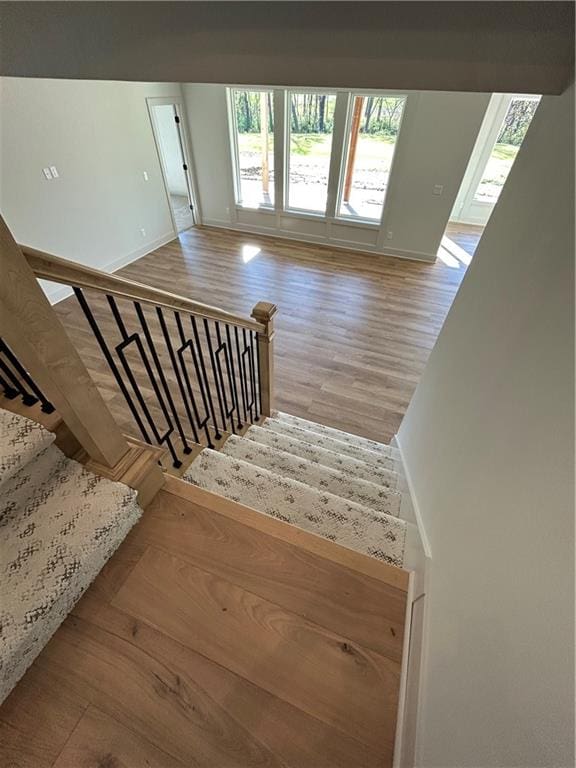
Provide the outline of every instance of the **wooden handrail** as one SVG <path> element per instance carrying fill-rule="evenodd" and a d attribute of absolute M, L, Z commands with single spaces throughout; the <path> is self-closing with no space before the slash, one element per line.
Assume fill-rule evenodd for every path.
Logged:
<path fill-rule="evenodd" d="M 134 301 L 145 302 L 173 310 L 186 312 L 255 331 L 261 334 L 267 332 L 266 325 L 251 319 L 236 315 L 206 304 L 112 274 L 106 273 L 24 245 L 19 245 L 36 277 L 65 285 L 92 289 Z"/>

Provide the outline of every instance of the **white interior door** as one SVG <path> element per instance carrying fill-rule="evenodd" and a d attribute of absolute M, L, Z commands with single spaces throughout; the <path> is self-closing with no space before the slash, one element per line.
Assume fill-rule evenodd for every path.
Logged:
<path fill-rule="evenodd" d="M 176 233 L 181 233 L 196 224 L 195 211 L 195 199 L 190 162 L 188 158 L 186 136 L 181 105 L 177 101 L 168 99 L 148 99 L 148 106 L 168 201 Z"/>

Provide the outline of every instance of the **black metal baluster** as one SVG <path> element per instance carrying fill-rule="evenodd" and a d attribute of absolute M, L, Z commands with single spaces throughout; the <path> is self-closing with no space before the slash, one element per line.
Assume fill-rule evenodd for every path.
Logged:
<path fill-rule="evenodd" d="M 260 416 L 259 408 L 261 404 L 259 400 L 259 379 L 257 384 L 256 380 L 255 363 L 254 346 L 256 346 L 256 356 L 258 359 L 258 367 L 259 365 L 259 356 L 257 335 L 252 330 L 250 331 L 251 347 L 252 353 L 250 358 L 251 362 L 251 373 L 253 385 L 255 408 L 255 420 L 258 421 Z"/>
<path fill-rule="evenodd" d="M 218 345 L 216 352 L 217 371 L 223 396 L 224 407 L 226 415 L 229 419 L 232 430 L 235 435 L 236 430 L 234 418 L 234 401 L 230 376 L 230 369 L 226 350 L 226 346 L 222 341 L 220 326 L 220 322 L 215 322 Z M 232 404 L 231 408 L 228 408 L 228 399 L 226 393 L 226 389 L 222 370 L 221 357 L 221 353 L 224 353 L 228 377 L 228 382 Z"/>
<path fill-rule="evenodd" d="M 236 353 L 238 365 L 238 371 L 240 379 L 240 388 L 242 397 L 242 401 L 244 418 L 244 422 L 248 421 L 247 420 L 246 395 L 244 384 L 244 379 L 242 373 L 242 362 L 240 352 L 239 337 L 238 330 L 238 326 L 234 326 L 235 343 L 236 349 Z"/>
<path fill-rule="evenodd" d="M 29 406 L 34 405 L 38 400 L 25 391 L 20 381 L 6 363 L 2 360 L 0 360 L 0 368 L 6 378 L 12 383 L 7 385 L 11 391 L 15 391 L 16 396 L 21 396 L 23 404 Z"/>
<path fill-rule="evenodd" d="M 41 410 L 45 413 L 49 414 L 54 412 L 55 408 L 48 400 L 40 389 L 35 383 L 29 374 L 19 361 L 12 351 L 4 341 L 0 339 L 0 350 L 7 358 L 15 371 L 30 389 L 32 393 L 29 404 L 33 404 L 39 400 L 41 403 Z M 24 391 L 23 396 L 24 399 Z"/>
<path fill-rule="evenodd" d="M 108 365 L 124 397 L 139 428 L 145 442 L 152 444 L 149 436 L 137 410 L 131 398 L 128 390 L 103 336 L 81 289 L 76 287 L 72 287 L 89 324 L 97 340 Z"/>
<path fill-rule="evenodd" d="M 32 406 L 38 402 L 37 398 L 26 390 L 21 381 L 7 364 L 5 361 L 0 359 L 0 369 L 4 374 L 4 376 L 12 382 L 12 384 L 22 399 L 22 403 L 27 406 Z"/>
<path fill-rule="evenodd" d="M 262 415 L 262 394 L 261 383 L 262 379 L 261 370 L 261 359 L 260 352 L 259 335 L 257 332 L 255 335 L 256 357 L 256 361 L 257 383 L 256 390 L 258 398 L 258 404 L 259 415 Z"/>
<path fill-rule="evenodd" d="M 175 423 L 183 446 L 183 452 L 187 455 L 191 453 L 192 449 L 188 444 L 187 439 L 182 427 L 180 419 L 178 414 L 160 361 L 146 320 L 145 315 L 139 302 L 133 302 L 144 333 L 150 353 L 152 357 Z M 178 468 L 183 463 L 178 461 Z"/>
<path fill-rule="evenodd" d="M 189 397 L 194 413 L 198 427 L 204 429 L 209 448 L 214 448 L 212 443 L 208 425 L 209 413 L 205 397 L 200 379 L 198 364 L 193 344 L 191 340 L 186 338 L 180 315 L 176 310 L 174 313 L 178 329 L 181 342 L 181 346 L 177 352 Z M 205 412 L 205 419 L 200 419 L 195 397 L 183 356 L 186 349 L 190 349 L 199 385 Z"/>
<path fill-rule="evenodd" d="M 227 426 L 221 391 L 220 390 L 218 379 L 216 362 L 207 318 L 203 318 L 204 328 L 207 341 L 208 347 L 212 370 L 214 374 L 214 380 L 224 431 L 227 431 Z"/>
<path fill-rule="evenodd" d="M 205 384 L 206 397 L 207 397 L 209 409 L 214 426 L 216 440 L 220 439 L 222 436 L 220 432 L 216 418 L 212 395 L 206 369 L 196 321 L 195 315 L 191 315 L 190 318 L 196 346 L 198 353 L 198 358 L 200 365 L 203 380 Z"/>
<path fill-rule="evenodd" d="M 0 386 L 3 390 L 4 396 L 5 398 L 10 400 L 14 399 L 19 395 L 19 391 L 10 385 L 6 379 L 0 375 Z"/>
<path fill-rule="evenodd" d="M 191 428 L 193 432 L 195 442 L 200 443 L 196 426 L 185 391 L 180 372 L 169 331 L 168 331 L 161 307 L 156 307 L 158 317 L 172 365 L 177 381 L 181 396 Z"/>
<path fill-rule="evenodd" d="M 247 331 L 244 327 L 242 330 L 243 333 L 244 349 L 242 353 L 242 381 L 244 385 L 246 396 L 247 406 L 250 416 L 251 423 L 254 423 L 254 400 L 255 398 L 252 380 L 250 378 L 251 374 L 252 368 L 251 360 L 252 350 L 247 341 Z M 248 398 L 248 382 L 250 380 L 250 398 Z"/>
<path fill-rule="evenodd" d="M 135 395 L 156 441 L 158 445 L 166 444 L 171 455 L 174 467 L 178 468 L 181 464 L 173 445 L 171 436 L 174 432 L 174 428 L 160 390 L 141 341 L 137 333 L 128 334 L 127 330 L 114 298 L 111 294 L 106 297 L 121 334 L 123 341 L 114 347 L 120 359 L 126 375 L 131 385 Z M 167 430 L 161 435 L 152 416 L 146 401 L 141 392 L 140 387 L 133 373 L 124 351 L 130 344 L 135 344 L 142 361 L 167 425 Z"/>
<path fill-rule="evenodd" d="M 231 378 L 233 394 L 237 419 L 237 429 L 242 429 L 243 425 L 241 420 L 241 416 L 239 403 L 233 356 L 233 348 L 231 340 L 230 328 L 228 324 L 224 327 L 226 328 L 227 348 L 229 362 L 231 374 Z"/>

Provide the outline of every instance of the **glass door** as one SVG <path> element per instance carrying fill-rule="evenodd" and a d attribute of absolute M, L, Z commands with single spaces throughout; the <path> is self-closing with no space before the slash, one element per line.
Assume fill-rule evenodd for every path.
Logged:
<path fill-rule="evenodd" d="M 495 94 L 492 98 L 482 126 L 450 220 L 482 225 L 486 224 L 500 195 L 539 103 L 541 96 L 511 94 Z"/>

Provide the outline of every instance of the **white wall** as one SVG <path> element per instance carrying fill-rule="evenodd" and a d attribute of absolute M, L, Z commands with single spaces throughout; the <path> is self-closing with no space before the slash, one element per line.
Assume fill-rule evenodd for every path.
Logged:
<path fill-rule="evenodd" d="M 146 103 L 146 96 L 181 96 L 179 86 L 166 84 L 44 80 L 4 78 L 0 81 L 0 207 L 9 227 L 20 242 L 101 269 L 112 270 L 175 237 Z M 47 182 L 42 173 L 43 167 L 55 165 L 60 175 L 58 179 Z M 48 293 L 52 300 L 62 296 L 62 289 L 51 285 Z M 144 180 L 143 171 L 148 171 L 149 181 Z"/>
<path fill-rule="evenodd" d="M 384 249 L 393 254 L 401 255 L 421 254 L 421 258 L 435 258 L 490 99 L 490 94 L 426 92 L 409 97 L 399 136 L 389 187 L 385 229 L 393 232 L 393 240 L 387 240 Z M 437 183 L 445 187 L 441 196 L 432 195 L 433 189 Z"/>
<path fill-rule="evenodd" d="M 573 329 L 574 273 L 574 89 L 563 96 L 543 99 L 403 421 L 398 436 L 432 552 L 417 758 L 417 765 L 437 768 L 573 766 L 574 686 L 574 441 L 574 333 Z"/>
<path fill-rule="evenodd" d="M 328 242 L 338 246 L 426 260 L 434 260 L 489 101 L 489 94 L 438 93 L 409 93 L 399 136 L 386 201 L 383 225 L 352 224 L 347 220 L 330 220 L 324 217 L 246 209 L 235 206 L 232 157 L 230 147 L 225 85 L 183 85 L 204 224 L 228 227 L 317 242 Z M 438 183 L 444 187 L 442 196 L 433 195 L 433 189 Z M 392 231 L 392 239 L 385 237 L 388 231 Z"/>

